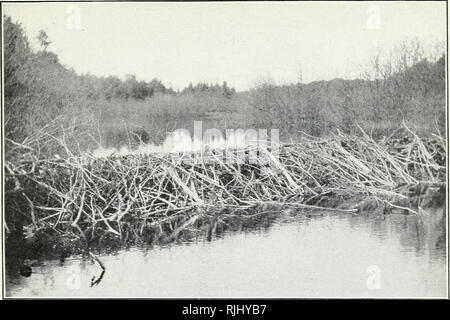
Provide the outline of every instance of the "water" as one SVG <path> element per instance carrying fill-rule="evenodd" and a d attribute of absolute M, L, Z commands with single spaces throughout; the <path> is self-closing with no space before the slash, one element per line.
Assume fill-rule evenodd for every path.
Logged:
<path fill-rule="evenodd" d="M 99 255 L 107 270 L 101 282 L 97 286 L 90 287 L 92 276 L 98 277 L 101 272 L 99 265 L 88 259 L 72 258 L 62 263 L 58 261 L 47 261 L 34 266 L 31 278 L 7 278 L 7 296 L 22 297 L 251 297 L 445 297 L 447 293 L 446 284 L 446 240 L 444 211 L 440 208 L 418 216 L 391 215 L 384 218 L 377 215 L 356 216 L 343 214 L 301 215 L 284 214 L 269 227 L 256 226 L 252 230 L 226 233 L 210 241 L 198 239 L 165 247 L 155 247 L 150 250 L 138 249 L 123 250 L 113 255 Z"/>
<path fill-rule="evenodd" d="M 167 135 L 164 141 L 159 145 L 151 143 L 141 144 L 133 150 L 124 145 L 118 149 L 113 147 L 100 147 L 92 152 L 93 157 L 107 157 L 113 155 L 147 154 L 181 152 L 200 152 L 204 150 L 206 146 L 211 149 L 226 149 L 241 148 L 251 146 L 258 146 L 258 132 L 255 130 L 247 132 L 241 129 L 231 130 L 224 135 L 221 131 L 217 130 L 213 132 L 205 132 L 201 138 L 191 135 L 187 129 L 180 129 Z M 269 137 L 259 137 L 265 143 Z M 274 143 L 278 143 L 278 138 L 273 138 Z"/>

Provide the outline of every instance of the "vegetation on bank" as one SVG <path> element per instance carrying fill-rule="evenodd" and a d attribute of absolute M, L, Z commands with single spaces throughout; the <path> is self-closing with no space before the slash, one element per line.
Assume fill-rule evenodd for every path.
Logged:
<path fill-rule="evenodd" d="M 40 49 L 33 50 L 28 39 L 20 25 L 11 21 L 10 17 L 4 16 L 5 92 L 5 138 L 21 143 L 30 136 L 37 135 L 42 128 L 57 118 L 58 123 L 65 129 L 64 135 L 68 136 L 73 135 L 78 144 L 68 141 L 73 149 L 81 148 L 85 150 L 97 147 L 97 143 L 105 141 L 110 146 L 118 147 L 128 142 L 124 137 L 131 131 L 147 131 L 154 143 L 184 119 L 203 119 L 208 113 L 217 111 L 228 112 L 230 100 L 235 94 L 235 90 L 229 87 L 225 81 L 222 85 L 201 83 L 196 85 L 189 84 L 184 90 L 177 92 L 165 86 L 157 78 L 150 81 L 138 81 L 134 75 L 129 75 L 123 80 L 113 76 L 107 77 L 97 77 L 89 74 L 79 75 L 59 62 L 58 56 L 49 50 L 50 41 L 42 30 L 39 36 Z M 53 156 L 55 152 L 49 148 L 40 152 Z"/>
<path fill-rule="evenodd" d="M 50 51 L 51 41 L 43 31 L 37 36 L 41 48 L 33 50 L 21 26 L 5 15 L 4 20 L 5 93 L 5 136 L 7 140 L 6 148 L 10 147 L 9 140 L 19 143 L 30 142 L 30 136 L 43 137 L 42 128 L 56 118 L 63 130 L 54 133 L 57 139 L 64 135 L 71 150 L 86 150 L 97 148 L 99 143 L 106 147 L 117 147 L 138 143 L 140 138 L 156 143 L 164 139 L 167 132 L 179 128 L 191 129 L 194 120 L 203 120 L 206 126 L 222 129 L 247 128 L 279 128 L 283 140 L 296 140 L 302 132 L 316 136 L 326 136 L 335 129 L 348 133 L 359 134 L 358 125 L 376 137 L 386 136 L 404 121 L 416 132 L 423 136 L 437 128 L 445 135 L 445 58 L 440 50 L 432 60 L 427 60 L 419 43 L 413 41 L 402 46 L 387 59 L 376 56 L 369 72 L 362 75 L 361 79 L 349 80 L 337 79 L 306 84 L 300 82 L 288 85 L 278 85 L 268 82 L 260 83 L 248 92 L 237 92 L 226 84 L 190 84 L 183 90 L 177 92 L 165 86 L 160 80 L 139 81 L 132 74 L 122 80 L 114 76 L 100 77 L 87 74 L 80 75 L 60 63 L 57 55 Z M 41 155 L 52 156 L 58 152 L 59 146 L 38 140 L 30 147 L 36 148 L 38 144 L 46 144 L 46 148 L 40 148 Z"/>

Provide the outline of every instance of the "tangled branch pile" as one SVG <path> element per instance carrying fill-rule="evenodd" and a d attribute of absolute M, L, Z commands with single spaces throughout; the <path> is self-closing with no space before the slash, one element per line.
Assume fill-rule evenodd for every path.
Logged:
<path fill-rule="evenodd" d="M 407 193 L 421 185 L 444 186 L 446 171 L 445 139 L 438 135 L 423 141 L 405 126 L 402 139 L 390 137 L 378 143 L 365 133 L 357 137 L 339 133 L 327 139 L 306 137 L 300 143 L 280 145 L 279 155 L 275 155 L 265 148 L 235 150 L 235 155 L 257 155 L 240 163 L 230 163 L 215 150 L 195 158 L 188 154 L 174 156 L 150 154 L 96 158 L 89 156 L 60 159 L 36 159 L 31 152 L 26 153 L 19 159 L 5 163 L 6 187 L 6 221 L 8 226 L 13 215 L 22 217 L 25 226 L 34 231 L 49 227 L 60 232 L 82 235 L 86 231 L 100 229 L 122 238 L 125 228 L 141 235 L 147 229 L 172 221 L 177 221 L 171 227 L 174 234 L 195 223 L 199 218 L 225 212 L 229 214 L 248 215 L 269 205 L 289 206 L 296 208 L 331 208 L 326 200 L 335 197 L 341 201 L 345 198 L 374 199 L 381 204 L 400 208 L 397 199 L 405 199 L 409 197 Z M 358 208 L 348 208 L 343 211 L 357 212 Z M 405 206 L 404 210 L 416 211 Z"/>

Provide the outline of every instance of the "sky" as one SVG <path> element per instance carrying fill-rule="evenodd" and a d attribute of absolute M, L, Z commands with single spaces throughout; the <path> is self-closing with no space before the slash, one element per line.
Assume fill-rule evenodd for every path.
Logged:
<path fill-rule="evenodd" d="M 28 36 L 34 43 L 39 30 L 45 30 L 52 44 L 47 48 L 59 56 L 61 63 L 73 69 L 78 73 L 89 73 L 100 76 L 114 75 L 123 78 L 128 74 L 135 74 L 138 80 L 150 80 L 156 77 L 166 85 L 175 89 L 182 89 L 192 82 L 220 83 L 224 81 L 238 90 L 247 90 L 262 80 L 270 80 L 280 84 L 301 81 L 327 80 L 338 77 L 350 79 L 360 76 L 362 69 L 379 50 L 388 51 L 407 39 L 417 39 L 427 48 L 446 39 L 446 11 L 445 2 L 287 2 L 241 2 L 209 3 L 190 2 L 183 3 L 3 3 L 3 13 L 22 24 Z"/>

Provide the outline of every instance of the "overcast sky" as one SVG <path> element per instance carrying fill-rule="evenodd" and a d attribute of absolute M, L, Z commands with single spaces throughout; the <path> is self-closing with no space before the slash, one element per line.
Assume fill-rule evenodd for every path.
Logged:
<path fill-rule="evenodd" d="M 239 90 L 249 89 L 259 78 L 272 79 L 278 83 L 296 82 L 302 69 L 303 82 L 341 77 L 346 78 L 357 77 L 361 70 L 358 66 L 367 62 L 376 52 L 377 48 L 388 50 L 406 39 L 416 38 L 427 47 L 434 43 L 445 41 L 445 2 L 385 3 L 369 2 L 365 3 L 349 2 L 333 3 L 329 2 L 277 3 L 270 2 L 252 3 L 76 3 L 80 13 L 80 28 L 77 30 L 77 10 L 69 3 L 3 4 L 3 13 L 22 23 L 30 39 L 35 38 L 41 29 L 46 31 L 52 44 L 48 48 L 59 56 L 62 63 L 80 73 L 90 73 L 101 76 L 112 75 L 123 77 L 127 74 L 135 74 L 139 80 L 150 80 L 156 76 L 166 85 L 180 90 L 190 82 L 220 83 L 225 80 Z"/>

